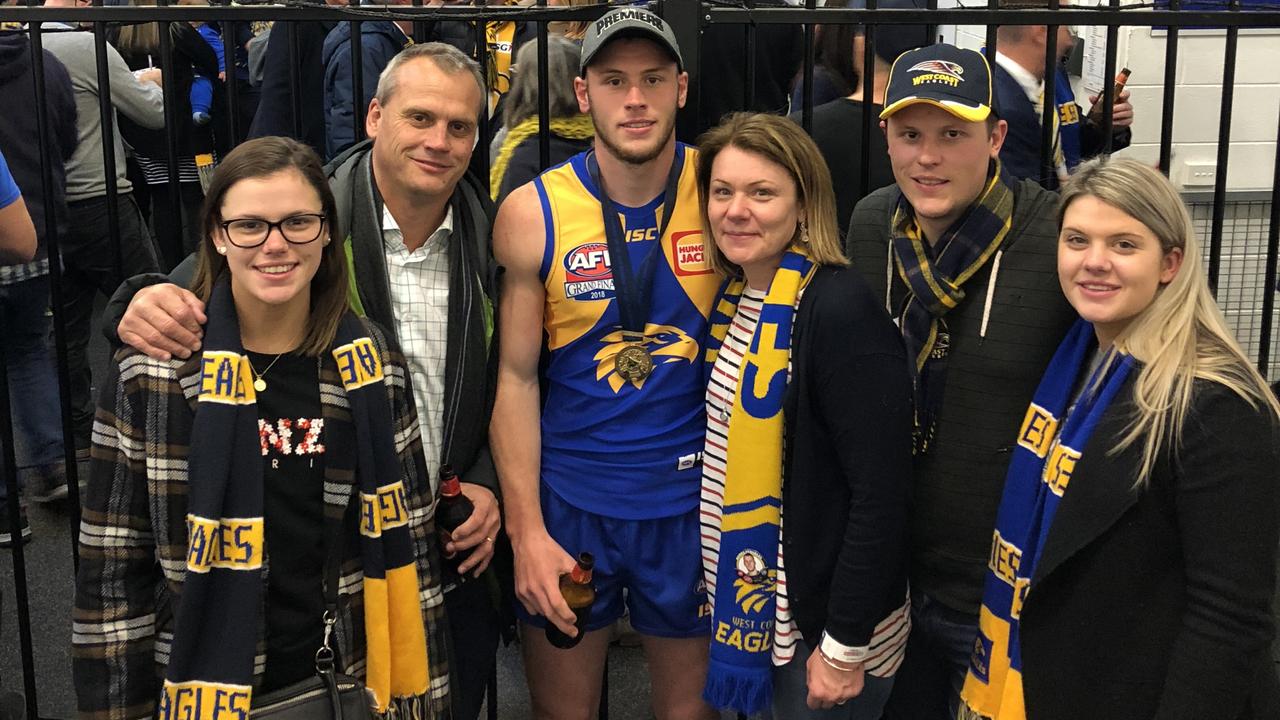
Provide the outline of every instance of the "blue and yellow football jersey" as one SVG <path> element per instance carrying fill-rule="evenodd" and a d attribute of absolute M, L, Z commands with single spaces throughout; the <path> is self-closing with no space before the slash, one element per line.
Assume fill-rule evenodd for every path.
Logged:
<path fill-rule="evenodd" d="M 550 358 L 546 368 L 546 396 L 542 419 L 541 479 L 570 504 L 598 515 L 628 519 L 666 517 L 691 510 L 697 505 L 701 472 L 699 458 L 705 432 L 701 354 L 709 312 L 719 286 L 702 233 L 695 176 L 696 150 L 678 143 L 674 162 L 682 163 L 675 212 L 662 239 L 656 237 L 663 212 L 661 195 L 642 207 L 621 207 L 620 217 L 634 268 L 639 268 L 654 243 L 660 243 L 663 256 L 656 264 L 644 343 L 654 360 L 653 373 L 643 381 L 625 382 L 614 370 L 614 357 L 624 345 L 599 197 L 587 167 L 587 153 L 578 155 L 534 180 L 545 218 L 545 247 L 541 272 L 547 295 L 543 324 Z"/>

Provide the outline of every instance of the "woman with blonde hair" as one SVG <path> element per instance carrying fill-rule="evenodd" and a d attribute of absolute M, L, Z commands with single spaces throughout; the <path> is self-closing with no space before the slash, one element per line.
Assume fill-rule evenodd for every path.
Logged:
<path fill-rule="evenodd" d="M 698 171 L 705 234 L 715 240 L 713 265 L 728 277 L 710 319 L 712 337 L 707 341 L 707 425 L 701 502 L 704 574 L 712 607 L 713 630 L 705 698 L 715 707 L 750 713 L 767 710 L 776 718 L 878 719 L 901 660 L 909 626 L 905 557 L 906 498 L 911 466 L 911 381 L 900 335 L 864 281 L 843 256 L 829 172 L 815 144 L 796 124 L 774 114 L 733 114 L 701 138 Z"/>
<path fill-rule="evenodd" d="M 1217 718 L 1228 720 L 1277 717 L 1280 712 L 1280 684 L 1269 652 L 1275 628 L 1272 607 L 1280 526 L 1280 405 L 1231 335 L 1208 287 L 1201 249 L 1185 205 L 1165 176 L 1133 159 L 1099 159 L 1083 165 L 1062 191 L 1057 271 L 1063 292 L 1081 317 L 1053 357 L 1018 433 L 997 521 L 974 654 L 963 693 L 967 717 L 1056 719 Z"/>

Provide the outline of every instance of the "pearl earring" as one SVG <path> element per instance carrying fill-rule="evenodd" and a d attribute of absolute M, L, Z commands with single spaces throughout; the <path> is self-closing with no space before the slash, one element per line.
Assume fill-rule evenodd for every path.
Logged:
<path fill-rule="evenodd" d="M 227 253 L 227 247 L 225 246 L 217 246 L 217 252 L 222 255 L 226 255 Z"/>

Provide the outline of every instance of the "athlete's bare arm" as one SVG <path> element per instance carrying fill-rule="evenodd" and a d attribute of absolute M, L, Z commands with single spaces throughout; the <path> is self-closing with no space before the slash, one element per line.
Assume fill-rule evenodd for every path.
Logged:
<path fill-rule="evenodd" d="M 545 243 L 543 215 L 535 187 L 531 182 L 512 192 L 501 205 L 492 234 L 496 260 L 505 267 L 499 310 L 499 366 L 495 405 L 490 428 L 490 443 L 502 487 L 508 533 L 514 549 L 517 597 L 530 612 L 543 615 L 571 636 L 576 634 L 573 614 L 559 591 L 559 576 L 570 571 L 575 561 L 548 534 L 541 512 L 539 495 L 540 477 L 540 408 L 538 366 L 541 349 L 546 292 L 539 274 Z"/>

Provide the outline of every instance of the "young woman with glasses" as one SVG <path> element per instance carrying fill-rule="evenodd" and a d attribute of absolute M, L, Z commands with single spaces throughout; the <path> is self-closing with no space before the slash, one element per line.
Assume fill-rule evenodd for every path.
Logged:
<path fill-rule="evenodd" d="M 97 414 L 77 576 L 74 668 L 80 712 L 88 715 L 117 709 L 131 716 L 180 717 L 203 703 L 245 712 L 266 693 L 306 680 L 316 672 L 318 649 L 325 643 L 337 654 L 336 668 L 365 681 L 378 714 L 438 718 L 448 707 L 438 568 L 429 486 L 403 359 L 382 332 L 349 311 L 347 261 L 329 226 L 336 207 L 315 151 L 291 139 L 271 137 L 248 141 L 229 154 L 215 173 L 201 214 L 203 235 L 192 291 L 207 305 L 202 351 L 188 359 L 154 360 L 128 348 L 118 353 Z"/>

